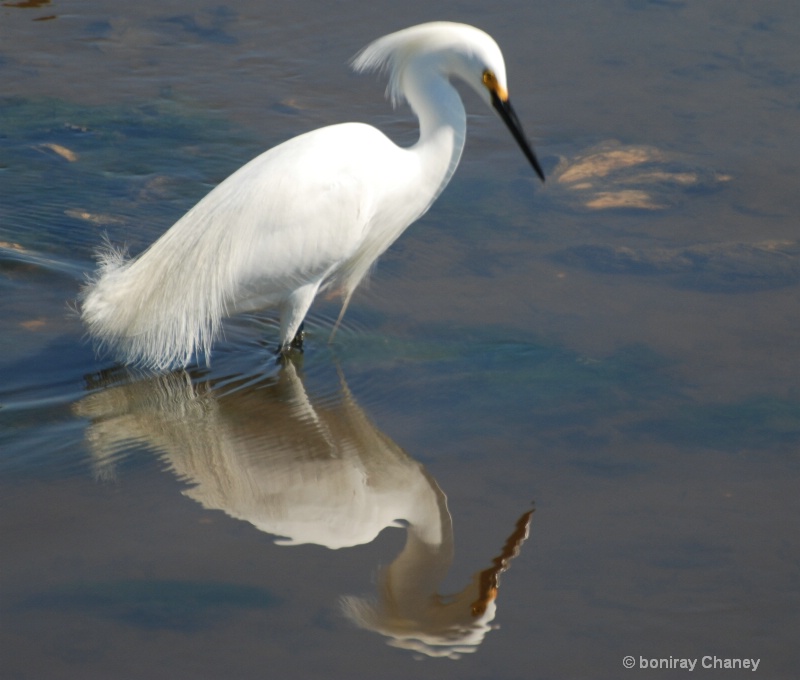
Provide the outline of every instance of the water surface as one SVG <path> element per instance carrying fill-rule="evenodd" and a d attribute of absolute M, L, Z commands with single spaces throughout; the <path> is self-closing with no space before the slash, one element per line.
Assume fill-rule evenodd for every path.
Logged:
<path fill-rule="evenodd" d="M 76 6 L 55 2 L 4 3 L 0 9 L 0 324 L 0 519 L 3 537 L 0 649 L 5 674 L 11 678 L 432 677 L 486 678 L 621 677 L 623 658 L 754 658 L 767 678 L 790 678 L 798 664 L 798 446 L 800 438 L 798 287 L 798 80 L 796 68 L 800 13 L 792 2 L 461 3 L 454 7 L 374 2 L 348 9 L 322 3 L 140 3 L 120 9 L 92 0 Z M 269 314 L 239 317 L 228 324 L 211 364 L 160 377 L 127 371 L 93 349 L 71 307 L 103 236 L 138 253 L 229 173 L 265 148 L 313 127 L 346 120 L 371 121 L 403 144 L 414 140 L 414 121 L 382 100 L 383 82 L 349 73 L 346 61 L 368 41 L 396 28 L 441 17 L 473 23 L 493 33 L 506 54 L 512 98 L 549 176 L 541 187 L 500 122 L 466 91 L 470 134 L 460 169 L 436 206 L 383 257 L 369 284 L 357 293 L 334 346 L 325 343 L 339 308 L 322 299 L 311 310 L 307 351 L 297 363 L 280 368 L 271 357 L 277 326 Z"/>

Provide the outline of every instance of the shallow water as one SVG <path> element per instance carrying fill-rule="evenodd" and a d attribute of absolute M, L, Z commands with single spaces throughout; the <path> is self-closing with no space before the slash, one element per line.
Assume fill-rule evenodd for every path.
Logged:
<path fill-rule="evenodd" d="M 745 672 L 699 668 L 703 657 L 760 659 L 759 673 L 771 678 L 793 678 L 797 664 L 800 444 L 797 193 L 800 10 L 792 2 L 459 3 L 458 12 L 417 4 L 366 3 L 354 11 L 323 3 L 141 3 L 118 10 L 96 0 L 71 6 L 43 1 L 0 5 L 0 320 L 0 520 L 3 538 L 0 655 L 8 678 L 427 677 L 491 678 L 620 677 L 625 654 L 636 659 L 698 659 L 697 672 L 729 678 Z M 334 345 L 325 344 L 338 307 L 322 299 L 311 310 L 307 351 L 295 365 L 276 367 L 271 355 L 277 328 L 268 314 L 231 320 L 209 367 L 157 377 L 128 372 L 94 352 L 70 308 L 103 235 L 137 253 L 226 175 L 264 148 L 319 125 L 353 119 L 376 123 L 401 142 L 414 139 L 407 109 L 390 110 L 377 79 L 349 74 L 346 62 L 367 41 L 396 28 L 444 16 L 484 27 L 506 53 L 512 98 L 549 176 L 541 187 L 499 122 L 466 92 L 471 131 L 460 169 L 434 208 L 383 257 L 370 283 L 356 294 Z M 686 670 L 661 670 L 658 677 L 685 677 Z"/>

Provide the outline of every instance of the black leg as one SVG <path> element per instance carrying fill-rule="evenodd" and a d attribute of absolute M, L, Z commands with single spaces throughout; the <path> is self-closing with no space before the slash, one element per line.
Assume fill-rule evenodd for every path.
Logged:
<path fill-rule="evenodd" d="M 277 361 L 280 365 L 285 361 L 288 355 L 292 353 L 296 353 L 303 354 L 304 322 L 301 322 L 297 332 L 291 342 L 289 342 L 286 346 L 280 345 L 276 348 L 275 353 L 277 357 Z"/>
<path fill-rule="evenodd" d="M 304 326 L 304 320 L 300 325 L 297 332 L 294 337 L 289 346 L 293 349 L 301 351 L 303 350 Z"/>

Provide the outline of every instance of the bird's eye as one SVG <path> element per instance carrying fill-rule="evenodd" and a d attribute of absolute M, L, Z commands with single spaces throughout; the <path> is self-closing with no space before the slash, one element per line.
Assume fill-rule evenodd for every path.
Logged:
<path fill-rule="evenodd" d="M 486 69 L 483 73 L 482 82 L 492 96 L 497 98 L 502 102 L 506 102 L 508 99 L 508 95 L 504 87 L 499 82 L 493 71 Z"/>

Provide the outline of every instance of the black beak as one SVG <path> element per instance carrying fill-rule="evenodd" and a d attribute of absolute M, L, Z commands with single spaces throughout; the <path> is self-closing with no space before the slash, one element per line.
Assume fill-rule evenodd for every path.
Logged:
<path fill-rule="evenodd" d="M 539 163 L 533 150 L 528 142 L 519 120 L 509 100 L 504 101 L 498 96 L 497 92 L 493 91 L 491 93 L 492 104 L 508 128 L 538 176 L 544 183 L 545 179 L 544 173 Z"/>

